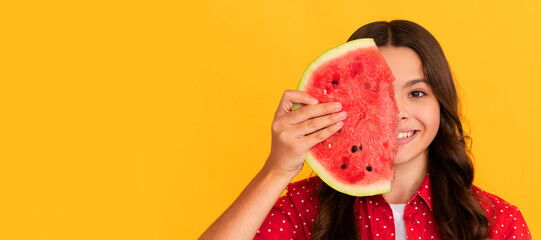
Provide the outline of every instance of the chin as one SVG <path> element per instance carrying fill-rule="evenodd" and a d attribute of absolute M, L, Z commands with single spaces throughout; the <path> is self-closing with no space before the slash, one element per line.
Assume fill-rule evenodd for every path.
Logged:
<path fill-rule="evenodd" d="M 401 164 L 405 162 L 409 162 L 408 161 L 407 159 L 395 158 L 393 162 L 393 165 L 396 165 Z"/>
<path fill-rule="evenodd" d="M 420 157 L 425 153 L 427 154 L 428 152 L 428 150 L 424 151 L 425 152 L 421 151 L 416 153 L 406 152 L 401 152 L 400 146 L 399 149 L 393 161 L 393 165 L 396 165 L 412 161 L 413 160 Z"/>

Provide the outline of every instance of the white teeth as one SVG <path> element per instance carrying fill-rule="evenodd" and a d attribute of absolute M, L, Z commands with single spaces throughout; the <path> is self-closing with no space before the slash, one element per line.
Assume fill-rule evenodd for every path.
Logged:
<path fill-rule="evenodd" d="M 414 131 L 409 132 L 405 133 L 407 132 L 400 132 L 398 135 L 398 139 L 400 139 L 410 137 L 413 135 Z"/>

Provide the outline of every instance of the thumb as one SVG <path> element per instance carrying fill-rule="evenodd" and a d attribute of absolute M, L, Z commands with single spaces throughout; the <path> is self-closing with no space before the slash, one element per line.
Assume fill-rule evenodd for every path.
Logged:
<path fill-rule="evenodd" d="M 308 105 L 315 104 L 319 103 L 317 102 L 319 101 L 310 95 L 308 93 L 296 90 L 286 90 L 283 95 L 280 103 L 275 115 L 275 117 L 278 117 L 287 113 L 302 106 L 301 104 Z"/>

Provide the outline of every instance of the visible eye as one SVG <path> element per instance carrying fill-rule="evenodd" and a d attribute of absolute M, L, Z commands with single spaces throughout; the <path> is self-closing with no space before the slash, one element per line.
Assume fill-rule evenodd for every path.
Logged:
<path fill-rule="evenodd" d="M 414 91 L 410 93 L 408 97 L 421 98 L 421 97 L 426 95 L 427 94 L 421 91 Z"/>

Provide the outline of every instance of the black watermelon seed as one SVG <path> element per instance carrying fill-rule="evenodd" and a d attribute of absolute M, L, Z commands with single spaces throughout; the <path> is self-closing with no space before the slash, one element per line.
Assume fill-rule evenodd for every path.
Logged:
<path fill-rule="evenodd" d="M 357 151 L 357 146 L 353 146 L 351 149 L 351 152 L 354 153 Z"/>
<path fill-rule="evenodd" d="M 342 164 L 341 167 L 343 169 L 347 168 L 346 167 L 346 164 Z"/>
<path fill-rule="evenodd" d="M 338 81 L 334 80 L 333 79 L 332 84 L 333 84 L 337 85 L 338 83 Z"/>
<path fill-rule="evenodd" d="M 367 166 L 366 169 L 367 171 L 371 172 L 372 171 L 372 167 L 371 166 Z"/>
<path fill-rule="evenodd" d="M 365 82 L 364 84 L 365 88 L 370 88 L 370 83 L 369 82 Z"/>
<path fill-rule="evenodd" d="M 363 150 L 363 146 L 361 144 L 359 147 L 360 152 L 361 151 Z"/>

